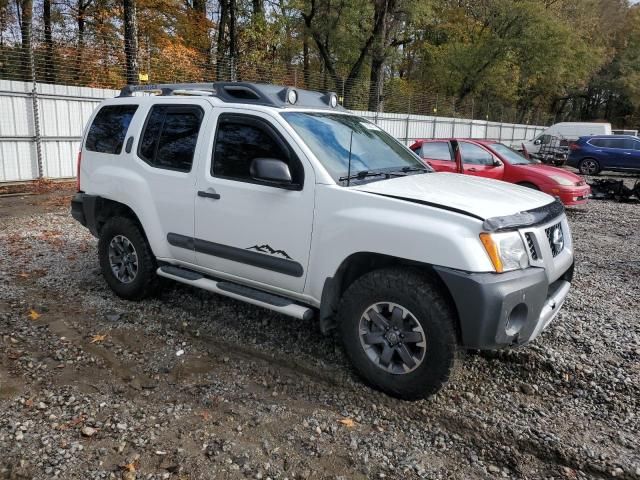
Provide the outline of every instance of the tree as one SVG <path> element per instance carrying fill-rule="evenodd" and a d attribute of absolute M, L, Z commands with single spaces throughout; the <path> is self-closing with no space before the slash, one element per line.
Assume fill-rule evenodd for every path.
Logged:
<path fill-rule="evenodd" d="M 137 12 L 136 0 L 124 0 L 123 18 L 124 30 L 124 45 L 126 65 L 126 79 L 129 84 L 137 84 L 139 81 L 138 54 L 138 41 Z"/>

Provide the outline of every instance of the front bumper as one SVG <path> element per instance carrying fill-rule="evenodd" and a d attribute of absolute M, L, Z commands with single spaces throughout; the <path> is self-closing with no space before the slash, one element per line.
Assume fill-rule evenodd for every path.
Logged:
<path fill-rule="evenodd" d="M 586 203 L 591 193 L 591 189 L 589 185 L 571 186 L 563 186 L 554 185 L 550 186 L 545 186 L 541 189 L 550 195 L 559 197 L 562 203 L 567 206 L 578 205 Z"/>
<path fill-rule="evenodd" d="M 533 267 L 523 270 L 499 274 L 491 273 L 472 273 L 441 267 L 434 267 L 438 274 L 448 288 L 456 305 L 460 322 L 462 346 L 471 349 L 495 349 L 508 346 L 523 345 L 534 340 L 555 317 L 560 309 L 568 293 L 573 275 L 573 263 L 555 282 L 549 284 L 544 269 Z"/>

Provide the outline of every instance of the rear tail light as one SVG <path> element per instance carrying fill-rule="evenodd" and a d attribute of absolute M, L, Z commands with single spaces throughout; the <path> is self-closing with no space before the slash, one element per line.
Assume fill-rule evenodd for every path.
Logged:
<path fill-rule="evenodd" d="M 80 171 L 82 154 L 81 149 L 78 153 L 77 160 L 77 175 L 76 188 L 79 193 L 81 191 L 80 184 Z"/>
<path fill-rule="evenodd" d="M 569 145 L 569 149 L 573 151 L 580 150 L 581 148 L 582 147 L 578 144 L 576 143 L 572 143 Z"/>

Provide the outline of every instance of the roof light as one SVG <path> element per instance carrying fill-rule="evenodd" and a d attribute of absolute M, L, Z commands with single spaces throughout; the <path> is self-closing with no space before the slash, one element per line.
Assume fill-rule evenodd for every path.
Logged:
<path fill-rule="evenodd" d="M 338 98 L 336 94 L 332 94 L 330 97 L 330 99 L 329 103 L 331 107 L 332 108 L 336 108 L 338 104 Z"/>
<path fill-rule="evenodd" d="M 287 102 L 293 105 L 294 104 L 297 102 L 298 96 L 297 91 L 293 89 L 289 89 L 287 93 Z"/>

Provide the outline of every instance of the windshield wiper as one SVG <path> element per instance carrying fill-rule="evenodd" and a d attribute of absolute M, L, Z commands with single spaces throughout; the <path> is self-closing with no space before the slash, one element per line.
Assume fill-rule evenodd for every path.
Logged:
<path fill-rule="evenodd" d="M 399 170 L 405 173 L 416 172 L 431 172 L 431 170 L 430 170 L 425 167 L 421 167 L 423 166 L 417 167 L 406 166 Z"/>
<path fill-rule="evenodd" d="M 393 176 L 404 176 L 404 173 L 399 173 L 399 171 L 375 171 L 363 170 L 354 174 L 345 176 L 339 177 L 338 181 L 357 180 L 363 180 L 370 177 L 383 176 L 386 178 L 389 178 Z"/>

